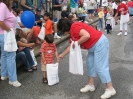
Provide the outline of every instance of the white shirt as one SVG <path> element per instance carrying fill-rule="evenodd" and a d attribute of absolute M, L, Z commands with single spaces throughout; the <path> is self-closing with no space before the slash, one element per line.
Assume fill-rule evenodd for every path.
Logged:
<path fill-rule="evenodd" d="M 117 9 L 118 5 L 116 5 L 115 1 L 112 5 L 113 10 L 114 9 Z"/>
<path fill-rule="evenodd" d="M 106 6 L 107 8 L 108 4 L 108 1 L 106 0 L 102 0 L 102 6 L 105 7 Z M 105 3 L 104 4 L 104 2 L 105 2 Z"/>
<path fill-rule="evenodd" d="M 87 0 L 86 3 L 87 1 L 87 5 L 88 9 L 94 9 L 95 7 L 95 0 Z M 93 6 L 92 4 L 93 2 Z"/>
<path fill-rule="evenodd" d="M 18 22 L 22 23 L 21 22 L 20 17 L 19 16 L 15 17 L 17 18 L 16 27 L 16 28 L 21 29 L 23 29 L 19 26 Z"/>

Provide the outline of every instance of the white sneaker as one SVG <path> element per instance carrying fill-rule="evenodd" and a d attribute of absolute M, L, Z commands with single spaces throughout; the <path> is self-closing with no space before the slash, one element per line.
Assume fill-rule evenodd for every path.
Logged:
<path fill-rule="evenodd" d="M 15 87 L 20 87 L 21 85 L 21 83 L 17 81 L 11 82 L 9 80 L 9 84 L 14 86 Z"/>
<path fill-rule="evenodd" d="M 127 36 L 127 32 L 126 31 L 124 35 Z"/>
<path fill-rule="evenodd" d="M 116 35 L 122 35 L 122 32 L 120 32 Z"/>
<path fill-rule="evenodd" d="M 1 76 L 1 80 L 5 80 L 9 77 L 6 76 L 6 77 Z"/>
<path fill-rule="evenodd" d="M 86 22 L 85 20 L 84 23 L 88 24 L 87 20 Z"/>
<path fill-rule="evenodd" d="M 91 91 L 95 91 L 95 87 L 94 86 L 86 85 L 84 88 L 80 89 L 80 92 L 86 92 Z"/>
<path fill-rule="evenodd" d="M 104 99 L 109 98 L 114 95 L 116 94 L 116 92 L 114 88 L 112 90 L 108 89 L 105 90 L 105 92 L 101 97 L 101 99 Z"/>
<path fill-rule="evenodd" d="M 54 38 L 58 38 L 56 39 L 61 38 L 60 36 L 56 35 L 54 35 Z"/>

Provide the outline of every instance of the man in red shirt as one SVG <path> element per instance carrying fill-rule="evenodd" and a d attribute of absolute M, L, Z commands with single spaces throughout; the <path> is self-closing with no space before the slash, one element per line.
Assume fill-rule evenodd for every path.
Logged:
<path fill-rule="evenodd" d="M 120 17 L 120 32 L 116 35 L 122 35 L 123 26 L 125 29 L 125 34 L 124 34 L 126 37 L 127 33 L 127 23 L 129 20 L 128 8 L 125 1 L 120 2 L 119 0 L 117 1 L 116 2 L 118 6 L 117 11 L 115 17 L 116 18 L 119 12 L 121 14 Z"/>
<path fill-rule="evenodd" d="M 102 82 L 106 84 L 106 89 L 104 94 L 102 95 L 101 96 L 102 99 L 110 98 L 112 96 L 116 94 L 116 93 L 115 89 L 114 89 L 112 84 L 110 75 L 109 70 L 109 65 L 108 61 L 109 57 L 109 43 L 107 38 L 101 33 L 103 32 L 98 31 L 90 26 L 87 25 L 87 24 L 80 22 L 76 22 L 72 23 L 70 20 L 66 19 L 60 19 L 57 25 L 58 30 L 65 32 L 70 33 L 71 40 L 73 41 L 77 41 L 81 48 L 88 50 L 88 53 L 86 61 L 88 70 L 88 83 L 84 88 L 80 89 L 80 92 L 84 92 L 93 91 L 95 90 L 94 81 L 94 77 L 96 77 L 98 73 L 98 75 L 100 78 Z M 68 47 L 63 53 L 59 55 L 59 57 L 60 59 L 64 57 L 65 55 L 69 53 L 70 47 Z M 73 46 L 74 48 L 74 45 Z"/>

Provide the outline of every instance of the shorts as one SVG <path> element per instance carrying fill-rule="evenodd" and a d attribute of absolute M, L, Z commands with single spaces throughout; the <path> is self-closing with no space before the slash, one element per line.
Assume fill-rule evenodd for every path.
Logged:
<path fill-rule="evenodd" d="M 94 14 L 94 9 L 90 9 L 89 11 L 88 9 L 88 14 Z"/>
<path fill-rule="evenodd" d="M 133 16 L 133 14 L 128 15 L 131 17 Z"/>
<path fill-rule="evenodd" d="M 42 64 L 41 66 L 41 70 L 44 71 L 46 71 L 46 65 Z"/>

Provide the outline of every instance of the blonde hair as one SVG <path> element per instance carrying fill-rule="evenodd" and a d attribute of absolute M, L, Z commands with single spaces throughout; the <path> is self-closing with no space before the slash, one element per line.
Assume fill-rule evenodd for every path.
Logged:
<path fill-rule="evenodd" d="M 111 11 L 112 13 L 113 9 L 111 6 L 109 6 L 107 7 L 108 11 Z"/>

